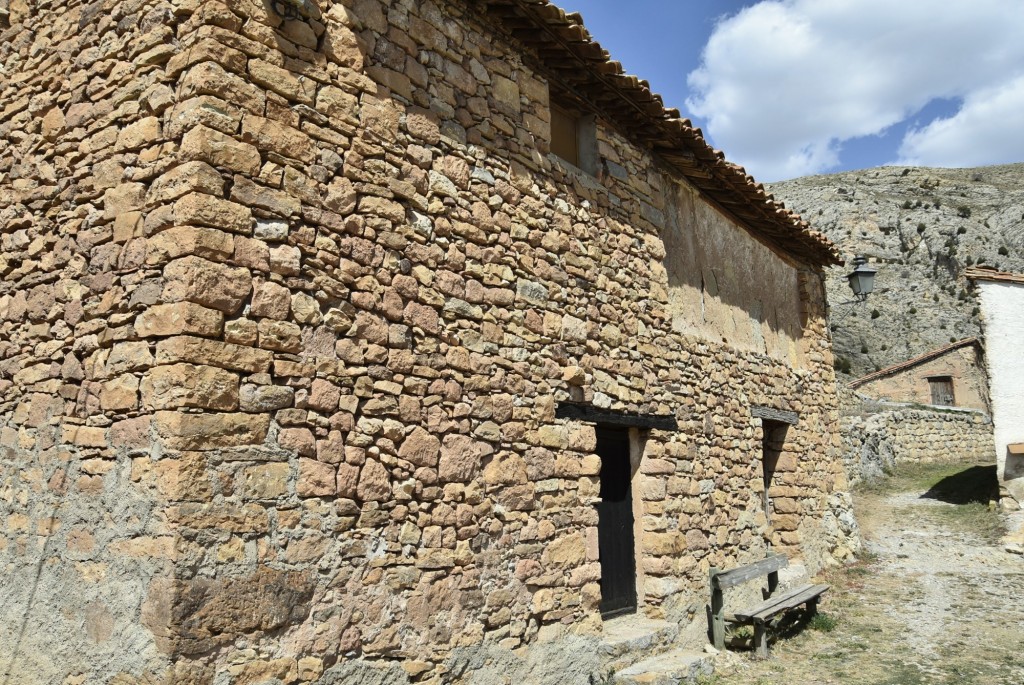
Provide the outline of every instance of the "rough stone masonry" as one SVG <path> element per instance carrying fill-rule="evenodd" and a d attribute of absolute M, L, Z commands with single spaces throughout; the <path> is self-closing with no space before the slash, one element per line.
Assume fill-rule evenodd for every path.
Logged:
<path fill-rule="evenodd" d="M 707 568 L 751 561 L 773 546 L 814 570 L 856 548 L 837 436 L 838 416 L 821 268 L 836 259 L 829 244 L 779 206 L 593 44 L 575 19 L 538 0 L 316 0 L 290 18 L 277 14 L 292 3 L 233 0 L 0 0 L 0 682 L 25 684 L 472 683 L 583 683 L 600 670 L 602 556 L 598 538 L 602 464 L 594 422 L 555 417 L 570 402 L 620 417 L 671 417 L 677 428 L 630 428 L 637 612 L 678 623 L 689 640 L 703 639 Z M 595 117 L 596 168 L 587 173 L 550 154 L 553 99 Z M 774 461 L 765 469 L 766 425 L 758 407 L 797 417 L 789 426 L 772 425 Z"/>

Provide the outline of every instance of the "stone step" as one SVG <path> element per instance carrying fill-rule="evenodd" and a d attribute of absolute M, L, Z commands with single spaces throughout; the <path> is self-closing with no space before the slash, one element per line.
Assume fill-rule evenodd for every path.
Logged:
<path fill-rule="evenodd" d="M 605 622 L 600 649 L 603 662 L 613 671 L 622 669 L 655 653 L 667 651 L 675 640 L 679 632 L 679 626 L 670 622 L 633 615 L 620 617 Z"/>
<path fill-rule="evenodd" d="M 691 650 L 677 649 L 649 657 L 618 672 L 613 677 L 610 685 L 679 685 L 683 683 L 695 683 L 700 675 L 710 676 L 714 671 L 712 655 Z"/>

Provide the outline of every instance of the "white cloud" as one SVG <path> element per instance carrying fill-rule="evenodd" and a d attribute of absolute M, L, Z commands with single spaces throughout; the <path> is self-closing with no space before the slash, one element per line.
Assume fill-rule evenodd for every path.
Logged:
<path fill-rule="evenodd" d="M 693 94 L 686 104 L 695 115 L 706 118 L 709 133 L 729 157 L 766 181 L 824 171 L 837 165 L 843 141 L 878 134 L 907 118 L 936 98 L 963 99 L 963 108 L 953 118 L 915 129 L 907 138 L 900 155 L 938 165 L 962 165 L 956 150 L 975 151 L 996 136 L 975 136 L 976 143 L 955 144 L 958 127 L 983 125 L 1018 100 L 1024 85 L 1007 90 L 1024 72 L 1024 14 L 1019 0 L 979 0 L 947 3 L 931 0 L 765 0 L 719 22 L 705 47 L 701 66 L 687 77 Z M 1015 142 L 1023 140 L 1020 124 L 1004 123 L 992 131 L 1018 131 Z M 994 153 L 1006 146 L 988 144 Z M 987 160 L 983 154 L 969 158 Z"/>
<path fill-rule="evenodd" d="M 974 92 L 967 96 L 960 110 L 953 116 L 936 120 L 923 127 L 913 129 L 906 134 L 900 149 L 901 159 L 896 163 L 908 165 L 965 167 L 1024 161 L 1024 75 L 1004 85 Z"/>

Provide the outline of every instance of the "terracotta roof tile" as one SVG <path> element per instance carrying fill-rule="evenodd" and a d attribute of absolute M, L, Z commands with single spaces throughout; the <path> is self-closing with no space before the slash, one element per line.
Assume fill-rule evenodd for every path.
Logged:
<path fill-rule="evenodd" d="M 1024 274 L 999 271 L 995 269 L 982 267 L 974 267 L 967 269 L 964 273 L 965 277 L 971 280 L 994 281 L 1006 282 L 1024 284 Z"/>
<path fill-rule="evenodd" d="M 785 252 L 815 264 L 830 265 L 842 263 L 836 246 L 823 234 L 775 199 L 740 166 L 726 161 L 724 153 L 712 148 L 689 119 L 681 118 L 679 110 L 665 107 L 662 96 L 651 91 L 649 82 L 624 73 L 622 66 L 589 35 L 578 13 L 568 14 L 547 0 L 482 0 L 490 12 L 506 24 L 516 38 L 528 46 L 543 51 L 542 62 L 548 67 L 561 63 L 567 68 L 558 70 L 558 79 L 590 101 L 600 101 L 595 109 L 635 140 L 641 142 L 671 164 L 707 198 L 745 225 L 756 235 Z"/>

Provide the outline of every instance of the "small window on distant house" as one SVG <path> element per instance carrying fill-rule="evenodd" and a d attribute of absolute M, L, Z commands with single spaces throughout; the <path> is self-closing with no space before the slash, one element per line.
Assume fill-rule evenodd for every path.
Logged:
<path fill-rule="evenodd" d="M 570 108 L 553 103 L 551 107 L 551 152 L 568 163 L 592 175 L 596 174 L 598 165 L 595 116 L 584 115 Z"/>
<path fill-rule="evenodd" d="M 953 382 L 951 376 L 937 376 L 928 378 L 931 394 L 931 402 L 934 405 L 947 406 L 955 406 L 955 401 L 953 387 Z"/>

